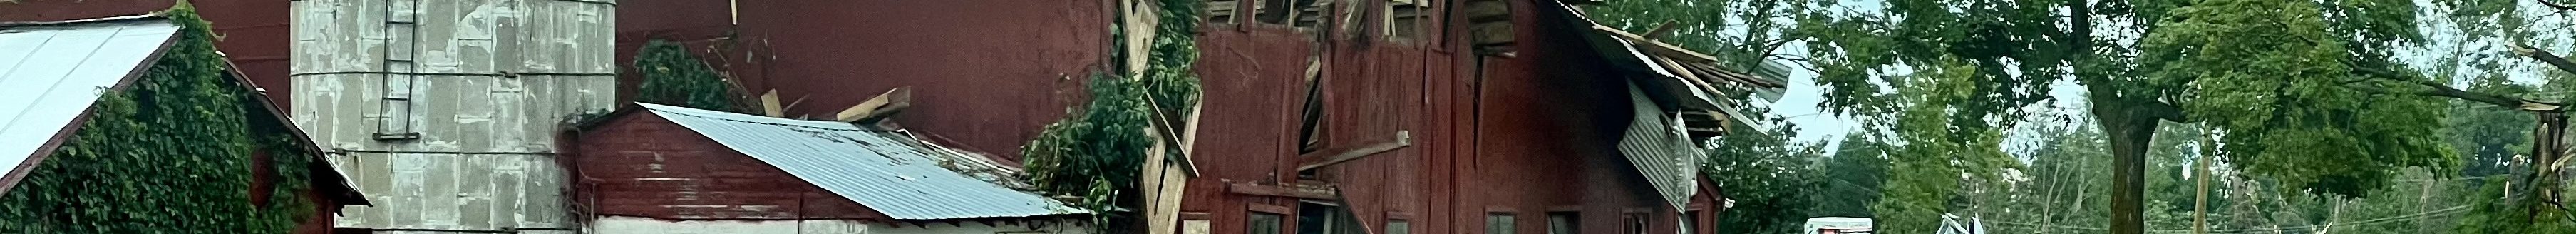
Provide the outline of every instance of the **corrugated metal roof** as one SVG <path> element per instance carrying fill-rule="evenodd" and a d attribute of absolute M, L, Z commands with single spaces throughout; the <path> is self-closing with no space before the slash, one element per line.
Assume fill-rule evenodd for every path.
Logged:
<path fill-rule="evenodd" d="M 13 171 L 49 145 L 58 143 L 52 140 L 82 117 L 103 92 L 129 77 L 157 53 L 180 27 L 165 20 L 121 20 L 127 18 L 110 18 L 90 21 L 0 25 L 0 167 Z"/>
<path fill-rule="evenodd" d="M 1634 119 L 1617 147 L 1626 158 L 1649 182 L 1668 203 L 1678 209 L 1682 208 L 1697 191 L 1698 167 L 1700 161 L 1706 158 L 1705 147 L 1695 144 L 1681 128 L 1679 116 L 1662 110 L 1648 98 L 1638 85 L 1631 83 L 1628 91 L 1635 114 Z"/>
<path fill-rule="evenodd" d="M 945 168 L 944 164 L 971 163 L 968 157 L 976 157 L 933 148 L 900 132 L 863 129 L 850 123 L 785 119 L 644 103 L 637 104 L 654 113 L 740 152 L 777 167 L 799 178 L 896 219 L 925 220 L 1000 217 L 1022 217 L 1088 213 L 1041 196 L 1011 189 Z"/>

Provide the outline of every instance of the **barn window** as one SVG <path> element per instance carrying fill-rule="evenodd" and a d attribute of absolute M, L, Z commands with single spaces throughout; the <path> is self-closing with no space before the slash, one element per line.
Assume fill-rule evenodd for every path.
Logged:
<path fill-rule="evenodd" d="M 1698 210 L 1693 210 L 1682 213 L 1681 224 L 1678 226 L 1681 227 L 1680 233 L 1688 234 L 1695 233 L 1699 230 L 1700 216 Z"/>
<path fill-rule="evenodd" d="M 1247 233 L 1260 234 L 1282 234 L 1281 223 L 1283 220 L 1283 216 L 1279 214 L 1254 211 L 1250 213 Z"/>
<path fill-rule="evenodd" d="M 1228 0 L 1215 0 L 1210 1 L 1203 5 L 1204 11 L 1204 15 L 1208 16 L 1207 23 L 1231 24 L 1238 23 L 1236 15 L 1238 4 L 1246 1 Z"/>
<path fill-rule="evenodd" d="M 1317 0 L 1267 0 L 1258 5 L 1255 17 L 1258 22 L 1279 25 L 1290 25 L 1301 28 L 1313 27 L 1319 21 L 1321 12 Z"/>
<path fill-rule="evenodd" d="M 1564 212 L 1548 212 L 1547 215 L 1549 227 L 1549 234 L 1572 234 L 1579 233 L 1579 212 L 1566 211 Z"/>
<path fill-rule="evenodd" d="M 1516 233 L 1514 228 L 1515 226 L 1515 218 L 1513 213 L 1505 212 L 1494 212 L 1488 214 L 1486 218 L 1486 234 L 1512 234 Z"/>
<path fill-rule="evenodd" d="M 1362 232 L 1357 226 L 1356 219 L 1347 213 L 1337 204 L 1329 202 L 1308 200 L 1301 201 L 1297 213 L 1298 219 L 1295 233 L 1302 234 L 1358 234 Z"/>
<path fill-rule="evenodd" d="M 1388 8 L 1385 12 L 1384 23 L 1386 34 L 1391 39 L 1399 40 L 1422 39 L 1423 31 L 1428 30 L 1423 26 L 1428 20 L 1429 7 L 1425 0 L 1389 0 Z"/>
<path fill-rule="evenodd" d="M 1647 221 L 1645 213 L 1637 212 L 1630 212 L 1625 214 L 1622 221 L 1625 226 L 1625 231 L 1621 233 L 1638 234 L 1643 234 L 1647 232 Z"/>
<path fill-rule="evenodd" d="M 1512 9 L 1509 3 L 1501 0 L 1471 0 L 1463 4 L 1463 10 L 1469 25 L 1468 36 L 1476 52 L 1481 55 L 1495 55 L 1508 56 L 1512 54 L 1510 47 L 1515 41 L 1513 28 L 1511 23 Z"/>
<path fill-rule="evenodd" d="M 1408 220 L 1400 219 L 1389 219 L 1385 226 L 1385 234 L 1410 234 L 1410 225 Z"/>

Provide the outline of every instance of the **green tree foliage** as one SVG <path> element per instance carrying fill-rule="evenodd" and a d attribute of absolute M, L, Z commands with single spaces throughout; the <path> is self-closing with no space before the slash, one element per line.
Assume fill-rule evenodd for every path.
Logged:
<path fill-rule="evenodd" d="M 1903 144 L 1890 156 L 1889 179 L 1883 186 L 1881 200 L 1871 207 L 1879 230 L 1894 233 L 1931 233 L 1941 222 L 1940 218 L 1962 204 L 1955 204 L 1963 198 L 1961 193 L 1974 187 L 2002 181 L 2002 169 L 2021 168 L 2020 164 L 1994 145 L 2002 142 L 2002 128 L 1960 127 L 1952 122 L 1961 112 L 1951 106 L 1980 95 L 1969 92 L 1982 84 L 1964 78 L 1979 75 L 1970 66 L 1957 60 L 1941 60 L 1943 66 L 1906 76 L 1910 82 L 1923 88 L 1901 90 L 1895 100 L 1906 104 L 1899 107 L 1892 124 L 1897 141 Z"/>
<path fill-rule="evenodd" d="M 733 84 L 681 44 L 662 40 L 652 40 L 639 49 L 635 57 L 634 66 L 643 78 L 636 96 L 636 101 L 711 110 L 741 112 L 748 111 L 738 104 L 740 97 Z"/>
<path fill-rule="evenodd" d="M 2112 233 L 2140 233 L 2146 220 L 2148 151 L 2160 125 L 2169 122 L 2203 123 L 2217 131 L 2225 164 L 2241 174 L 2287 184 L 2276 189 L 2349 197 L 2367 197 L 2406 167 L 2449 168 L 2455 161 L 2434 132 L 2443 117 L 2441 97 L 2492 103 L 2512 103 L 2511 98 L 2458 90 L 2419 75 L 2390 59 L 2394 50 L 2418 41 L 2416 2 L 2404 0 L 2275 1 L 2263 0 L 2131 1 L 2046 0 L 2030 1 L 1957 0 L 1895 0 L 1869 7 L 1824 7 L 1800 19 L 1797 31 L 1810 40 L 1809 49 L 1827 96 L 1824 104 L 1843 113 L 1887 117 L 1921 103 L 1889 98 L 1916 89 L 1944 89 L 1905 74 L 1951 69 L 1976 71 L 1975 75 L 1953 76 L 1975 85 L 1959 88 L 1967 98 L 1941 104 L 1953 128 L 1980 129 L 2006 125 L 2026 107 L 2048 101 L 2049 85 L 2063 80 L 2078 84 L 2105 134 L 2113 160 Z"/>
<path fill-rule="evenodd" d="M 1138 184 L 1142 166 L 1149 156 L 1175 157 L 1180 152 L 1169 152 L 1165 155 L 1146 155 L 1155 140 L 1144 131 L 1158 110 L 1167 113 L 1187 113 L 1199 95 L 1199 83 L 1191 67 L 1198 55 L 1194 39 L 1200 2 L 1188 0 L 1159 0 L 1160 13 L 1145 72 L 1135 75 L 1111 74 L 1094 74 L 1086 85 L 1090 99 L 1065 118 L 1047 126 L 1021 150 L 1027 161 L 1026 179 L 1044 194 L 1081 197 L 1076 206 L 1097 212 L 1094 227 L 1105 233 L 1123 231 L 1135 218 L 1111 211 L 1130 210 L 1141 200 Z M 1128 54 L 1122 51 L 1106 59 L 1125 62 Z M 1112 38 L 1123 38 L 1123 33 L 1114 29 Z"/>
<path fill-rule="evenodd" d="M 1773 129 L 1759 131 L 1746 124 L 1734 124 L 1729 131 L 1735 133 L 1718 139 L 1706 162 L 1701 168 L 1716 183 L 1725 186 L 1726 197 L 1737 201 L 1737 206 L 1720 215 L 1718 226 L 1731 228 L 1717 229 L 1721 233 L 1782 233 L 1797 230 L 1814 209 L 1810 198 L 1820 189 L 1813 163 L 1822 152 L 1821 145 L 1791 141 L 1797 127 L 1777 118 L 1763 119 L 1773 123 Z M 1767 116 L 1768 108 L 1748 107 L 1745 113 L 1758 116 Z"/>
<path fill-rule="evenodd" d="M 2569 211 L 2544 207 L 2549 206 L 2534 199 L 2515 199 L 2508 194 L 2513 190 L 2508 184 L 2509 179 L 2491 179 L 2484 185 L 2477 189 L 2478 193 L 2473 197 L 2472 210 L 2467 216 L 2462 218 L 2455 230 L 2459 233 L 2532 234 L 2551 233 L 2576 233 L 2576 224 L 2565 221 Z"/>
<path fill-rule="evenodd" d="M 224 74 L 224 59 L 216 53 L 211 29 L 185 1 L 160 14 L 182 26 L 176 42 L 127 89 L 104 93 L 85 124 L 42 163 L 34 166 L 20 183 L 0 199 L 0 233 L 286 233 L 319 210 L 299 196 L 310 178 L 302 169 L 316 162 L 295 144 L 281 121 L 270 121 L 245 89 Z M 266 206 L 252 204 L 252 180 L 265 176 L 276 180 Z M 274 175 L 251 174 L 254 149 L 272 151 Z"/>
<path fill-rule="evenodd" d="M 1845 136 L 1832 157 L 1827 159 L 1820 167 L 1821 173 L 1815 193 L 1811 196 L 1815 198 L 1813 216 L 1828 217 L 1874 217 L 1869 209 L 1881 196 L 1879 190 L 1888 176 L 1889 159 L 1887 153 L 1892 147 L 1872 138 L 1866 132 L 1855 132 Z"/>
<path fill-rule="evenodd" d="M 2535 115 L 2528 112 L 2496 108 L 2483 104 L 2460 102 L 2454 102 L 2449 105 L 2450 116 L 2443 120 L 2446 127 L 2441 131 L 2457 154 L 2466 158 L 2461 162 L 2460 175 L 2470 177 L 2488 176 L 2508 174 L 2506 163 L 2510 157 L 2526 153 L 2531 147 L 2531 129 L 2537 121 Z M 2514 83 L 2499 75 L 2481 77 L 2472 82 L 2469 90 L 2483 92 L 2510 94 L 2524 94 L 2533 93 L 2535 88 L 2529 85 Z"/>

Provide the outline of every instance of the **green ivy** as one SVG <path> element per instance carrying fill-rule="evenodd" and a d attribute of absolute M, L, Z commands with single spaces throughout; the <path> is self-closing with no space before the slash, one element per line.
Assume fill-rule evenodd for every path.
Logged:
<path fill-rule="evenodd" d="M 305 168 L 315 161 L 293 142 L 280 121 L 269 120 L 244 89 L 225 76 L 222 58 L 214 51 L 215 36 L 184 0 L 170 10 L 159 13 L 182 26 L 178 40 L 127 89 L 104 93 L 85 124 L 42 163 L 34 166 L 16 187 L 0 198 L 0 233 L 287 233 L 317 210 L 299 196 L 309 178 Z M 253 205 L 250 191 L 257 176 L 272 176 L 277 179 L 267 206 Z M 272 149 L 274 175 L 253 175 L 254 149 Z"/>
<path fill-rule="evenodd" d="M 1195 46 L 1198 0 L 1160 0 L 1161 14 L 1148 56 L 1147 67 L 1136 80 L 1127 74 L 1094 74 L 1087 85 L 1091 100 L 1064 119 L 1049 125 L 1021 150 L 1028 160 L 1026 180 L 1048 195 L 1079 197 L 1076 206 L 1101 213 L 1095 216 L 1095 226 L 1105 233 L 1123 230 L 1125 224 L 1134 223 L 1134 217 L 1109 212 L 1133 207 L 1141 198 L 1137 184 L 1146 149 L 1155 141 L 1141 130 L 1148 126 L 1155 110 L 1159 109 L 1174 113 L 1186 113 L 1200 92 L 1198 79 L 1191 67 L 1199 53 Z M 1128 54 L 1120 50 L 1111 56 L 1111 61 L 1126 61 Z M 1113 30 L 1111 38 L 1123 38 L 1123 33 Z M 1180 152 L 1167 152 L 1166 157 L 1177 156 Z"/>
<path fill-rule="evenodd" d="M 689 51 L 682 44 L 659 40 L 653 40 L 639 50 L 633 64 L 643 78 L 635 101 L 713 110 L 744 112 L 737 104 L 738 96 L 730 83 L 715 70 Z"/>

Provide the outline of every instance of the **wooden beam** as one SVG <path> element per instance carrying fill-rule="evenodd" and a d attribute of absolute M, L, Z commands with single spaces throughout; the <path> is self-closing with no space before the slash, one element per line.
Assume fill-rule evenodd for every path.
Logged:
<path fill-rule="evenodd" d="M 1652 39 L 1657 39 L 1664 35 L 1665 35 L 1676 29 L 1678 22 L 1668 20 L 1655 27 L 1642 36 L 1643 38 Z"/>
<path fill-rule="evenodd" d="M 1649 53 L 1660 55 L 1677 57 L 1676 60 L 1692 63 L 1713 63 L 1718 61 L 1715 57 L 1686 49 L 1679 46 L 1655 41 L 1642 36 L 1602 25 L 1595 25 L 1594 29 L 1628 40 L 1643 47 Z"/>
<path fill-rule="evenodd" d="M 1321 187 L 1301 186 L 1264 185 L 1247 182 L 1227 182 L 1229 193 L 1260 196 L 1285 197 L 1324 200 L 1339 200 L 1338 190 L 1330 185 L 1324 185 Z"/>
<path fill-rule="evenodd" d="M 909 88 L 896 88 L 885 93 L 878 95 L 842 111 L 835 115 L 835 120 L 845 122 L 872 122 L 882 119 L 909 107 Z"/>
<path fill-rule="evenodd" d="M 1405 147 L 1410 145 L 1409 131 L 1398 131 L 1394 140 L 1387 142 L 1376 143 L 1354 148 L 1335 150 L 1326 150 L 1300 156 L 1300 164 L 1296 169 L 1300 171 L 1313 169 L 1340 163 Z"/>

